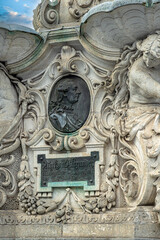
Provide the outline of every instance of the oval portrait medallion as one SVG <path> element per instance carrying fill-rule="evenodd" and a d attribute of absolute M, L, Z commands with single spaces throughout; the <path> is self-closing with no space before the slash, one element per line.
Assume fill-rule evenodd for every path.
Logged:
<path fill-rule="evenodd" d="M 90 93 L 88 87 L 86 83 L 82 78 L 75 76 L 69 75 L 59 80 L 54 86 L 51 92 L 49 100 L 49 105 L 48 112 L 50 121 L 55 129 L 56 129 L 61 132 L 66 133 L 71 133 L 77 130 L 82 127 L 82 126 L 85 122 L 89 114 L 90 108 Z"/>

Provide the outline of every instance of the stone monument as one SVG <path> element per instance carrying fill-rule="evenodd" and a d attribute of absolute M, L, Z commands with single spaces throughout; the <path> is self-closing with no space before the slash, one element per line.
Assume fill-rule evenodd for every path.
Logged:
<path fill-rule="evenodd" d="M 101 240 L 112 239 L 160 239 L 160 84 L 160 0 L 149 1 L 141 0 L 116 0 L 111 2 L 103 0 L 42 0 L 35 10 L 33 23 L 35 30 L 15 25 L 0 24 L 0 239 L 33 239 L 97 239 Z"/>

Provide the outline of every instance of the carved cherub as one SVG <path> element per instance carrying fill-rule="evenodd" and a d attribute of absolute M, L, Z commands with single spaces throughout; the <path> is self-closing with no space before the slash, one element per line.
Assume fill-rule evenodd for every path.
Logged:
<path fill-rule="evenodd" d="M 141 204 L 142 198 L 148 205 L 149 198 L 153 197 L 151 184 L 147 187 L 147 181 L 153 183 L 159 175 L 157 175 L 160 150 L 160 96 L 160 32 L 156 32 L 155 34 L 150 35 L 143 40 L 134 42 L 131 46 L 125 46 L 120 59 L 119 63 L 116 64 L 111 76 L 111 83 L 109 87 L 111 94 L 107 99 L 113 99 L 112 104 L 115 120 L 114 126 L 117 132 L 119 142 L 122 147 L 119 152 L 121 156 L 125 161 L 120 171 L 120 184 L 128 203 L 135 206 Z M 156 210 L 160 212 L 159 195 L 159 179 L 153 184 L 157 186 Z M 153 159 L 158 164 L 147 170 L 147 167 Z M 150 175 L 150 171 L 154 169 L 154 174 Z M 129 178 L 133 176 L 133 180 Z M 138 193 L 137 189 L 141 189 Z M 142 189 L 146 189 L 143 193 Z"/>
<path fill-rule="evenodd" d="M 0 156 L 9 152 L 13 151 L 20 146 L 20 140 L 19 135 L 22 129 L 22 120 L 27 110 L 27 104 L 32 101 L 26 93 L 27 90 L 25 86 L 21 83 L 19 79 L 16 78 L 9 74 L 5 66 L 1 63 L 0 64 Z"/>
<path fill-rule="evenodd" d="M 114 110 L 116 114 L 116 128 L 121 136 L 127 136 L 128 140 L 132 140 L 138 131 L 144 128 L 151 120 L 155 118 L 156 114 L 159 114 L 160 100 L 160 32 L 156 32 L 155 34 L 149 35 L 146 39 L 139 41 L 134 42 L 131 46 L 125 46 L 119 62 L 116 65 L 112 73 L 111 78 L 111 83 L 109 87 L 111 93 L 114 98 L 112 105 Z M 136 108 L 136 111 L 133 109 Z"/>
<path fill-rule="evenodd" d="M 5 70 L 1 70 L 3 69 L 3 64 L 2 66 L 0 65 L 1 68 L 0 69 L 0 140 L 5 132 L 7 131 L 10 125 L 17 113 L 18 109 L 18 97 L 16 91 L 9 78 L 5 72 Z"/>
<path fill-rule="evenodd" d="M 158 33 L 149 36 L 144 40 L 140 42 L 137 42 L 137 47 L 143 54 L 139 59 L 135 60 L 135 61 L 131 67 L 128 75 L 129 81 L 129 89 L 130 93 L 129 106 L 131 107 L 138 106 L 144 104 L 160 104 L 160 36 Z"/>
<path fill-rule="evenodd" d="M 140 106 L 160 104 L 160 33 L 156 32 L 155 34 L 150 35 L 145 39 L 141 41 L 137 41 L 132 44 L 132 46 L 125 46 L 124 50 L 122 54 L 119 63 L 115 67 L 111 76 L 111 82 L 110 89 L 113 89 L 115 93 L 114 108 L 117 109 L 122 109 L 130 107 L 136 107 Z"/>

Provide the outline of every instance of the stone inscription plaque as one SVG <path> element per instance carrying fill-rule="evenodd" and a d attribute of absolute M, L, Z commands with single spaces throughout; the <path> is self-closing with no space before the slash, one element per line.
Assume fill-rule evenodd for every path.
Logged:
<path fill-rule="evenodd" d="M 71 133 L 77 130 L 82 127 L 82 126 L 85 122 L 89 114 L 90 108 L 90 93 L 87 85 L 85 81 L 79 77 L 70 75 L 59 80 L 54 86 L 51 92 L 49 102 L 49 106 L 48 113 L 50 121 L 55 129 L 64 133 Z"/>
<path fill-rule="evenodd" d="M 68 187 L 69 185 L 70 187 L 69 182 L 87 182 L 87 185 L 90 186 L 95 184 L 95 162 L 99 160 L 99 152 L 91 152 L 91 156 L 80 157 L 64 158 L 46 159 L 45 155 L 38 155 L 38 161 L 41 165 L 41 187 L 47 187 L 48 183 L 57 182 L 68 182 Z"/>

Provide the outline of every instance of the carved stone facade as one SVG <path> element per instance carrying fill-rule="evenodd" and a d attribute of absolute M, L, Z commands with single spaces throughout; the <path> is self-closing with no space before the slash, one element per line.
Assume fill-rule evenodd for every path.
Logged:
<path fill-rule="evenodd" d="M 47 0 L 41 2 L 34 11 L 34 17 L 33 24 L 35 29 L 39 31 L 44 31 L 44 29 L 55 29 L 58 27 L 70 26 L 72 27 L 78 25 L 78 26 L 80 25 L 75 22 L 80 22 L 81 19 L 84 14 L 88 12 L 90 8 L 104 2 L 106 2 L 106 0 L 84 0 L 86 1 L 80 0 L 70 0 L 66 1 L 60 0 Z M 65 15 L 64 13 L 65 10 Z"/>
<path fill-rule="evenodd" d="M 59 1 L 42 0 L 34 12 L 34 26 L 38 33 L 33 30 L 6 25 L 0 26 L 0 158 L 0 235 L 2 239 L 8 238 L 19 239 L 23 237 L 33 239 L 37 237 L 49 239 L 55 237 L 84 238 L 103 237 L 120 239 L 125 238 L 136 239 L 159 238 L 160 232 L 160 121 L 160 33 L 159 29 L 160 13 L 160 1 L 154 1 L 153 6 L 143 1 L 132 0 L 132 2 L 117 0 L 112 2 L 88 0 L 84 2 L 79 0 Z M 25 234 L 21 235 L 21 229 L 25 229 Z M 46 230 L 44 223 L 48 226 Z"/>

